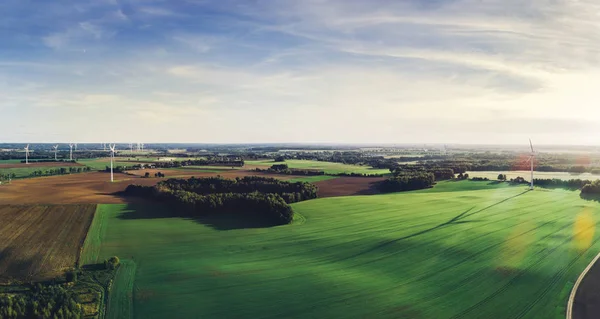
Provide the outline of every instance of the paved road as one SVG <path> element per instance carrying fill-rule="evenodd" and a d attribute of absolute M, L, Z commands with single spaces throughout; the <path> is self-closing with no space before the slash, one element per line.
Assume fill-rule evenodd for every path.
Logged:
<path fill-rule="evenodd" d="M 573 307 L 572 319 L 596 319 L 600 318 L 600 259 L 591 268 L 582 281 L 575 296 Z"/>

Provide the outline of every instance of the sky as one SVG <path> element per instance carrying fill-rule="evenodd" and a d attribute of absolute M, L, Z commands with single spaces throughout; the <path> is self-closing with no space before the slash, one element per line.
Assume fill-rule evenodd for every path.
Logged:
<path fill-rule="evenodd" d="M 102 0 L 88 1 L 4 0 L 0 2 L 0 142 L 122 142 L 275 143 L 279 142 L 334 143 L 440 143 L 527 144 L 530 137 L 538 144 L 600 145 L 600 3 L 594 0 L 226 0 Z"/>

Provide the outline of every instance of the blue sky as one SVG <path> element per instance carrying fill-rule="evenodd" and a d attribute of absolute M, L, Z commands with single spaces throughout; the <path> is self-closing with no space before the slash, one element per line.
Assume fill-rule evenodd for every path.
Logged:
<path fill-rule="evenodd" d="M 0 142 L 99 142 L 103 141 L 186 142 L 228 142 L 521 143 L 530 137 L 541 144 L 600 144 L 600 80 L 600 5 L 594 1 L 552 0 L 521 1 L 499 0 L 359 1 L 355 0 L 255 1 L 230 0 L 150 1 L 141 0 L 53 1 L 3 0 L 0 9 Z"/>

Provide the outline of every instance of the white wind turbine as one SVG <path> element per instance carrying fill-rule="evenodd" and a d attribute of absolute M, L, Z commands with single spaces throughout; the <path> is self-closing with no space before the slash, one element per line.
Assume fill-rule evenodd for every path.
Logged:
<path fill-rule="evenodd" d="M 117 145 L 113 144 L 111 145 L 109 144 L 110 149 L 111 153 L 111 160 L 110 164 L 111 164 L 110 168 L 111 178 L 111 182 L 114 182 L 113 168 L 113 164 L 115 153 L 115 146 Z"/>
<path fill-rule="evenodd" d="M 29 144 L 27 144 L 27 145 L 24 149 L 26 153 L 26 164 L 28 164 L 29 148 Z"/>
<path fill-rule="evenodd" d="M 54 145 L 56 146 L 53 146 L 55 158 L 55 161 L 57 161 L 57 149 L 59 145 Z"/>
<path fill-rule="evenodd" d="M 132 154 L 133 152 L 133 143 L 129 143 L 130 151 Z"/>
<path fill-rule="evenodd" d="M 72 157 L 73 153 L 73 148 L 74 144 L 73 143 L 69 143 L 70 151 L 70 161 L 74 160 L 73 159 Z"/>
<path fill-rule="evenodd" d="M 534 168 L 535 152 L 530 138 L 529 140 L 531 149 L 531 153 L 529 158 L 528 161 L 530 162 L 531 172 L 531 177 L 530 190 L 533 190 L 534 188 Z"/>

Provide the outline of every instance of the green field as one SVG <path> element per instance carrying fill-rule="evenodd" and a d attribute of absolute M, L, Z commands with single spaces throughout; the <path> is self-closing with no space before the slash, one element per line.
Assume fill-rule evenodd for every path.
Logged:
<path fill-rule="evenodd" d="M 9 160 L 0 160 L 0 164 L 17 164 L 21 163 L 22 160 L 20 159 L 11 159 Z"/>
<path fill-rule="evenodd" d="M 376 169 L 369 166 L 362 166 L 338 163 L 307 160 L 287 160 L 284 162 L 275 162 L 272 160 L 260 160 L 258 161 L 245 161 L 245 165 L 250 165 L 263 166 L 267 168 L 275 164 L 287 164 L 289 168 L 322 170 L 327 174 L 350 173 L 377 174 L 388 174 L 391 172 L 387 169 Z"/>
<path fill-rule="evenodd" d="M 363 318 L 564 318 L 564 307 L 573 282 L 600 248 L 600 232 L 595 232 L 596 221 L 600 220 L 600 204 L 580 199 L 577 192 L 539 189 L 528 193 L 525 187 L 485 182 L 441 182 L 434 189 L 385 195 L 324 198 L 293 204 L 297 215 L 292 225 L 260 229 L 237 219 L 211 217 L 198 220 L 164 217 L 161 206 L 121 205 L 100 205 L 95 225 L 104 225 L 97 233 L 101 238 L 97 251 L 97 257 L 83 260 L 102 260 L 114 255 L 135 261 L 135 280 L 133 284 L 133 313 L 136 318 L 198 317 L 316 318 L 332 317 Z M 114 289 L 130 289 L 126 281 Z"/>
<path fill-rule="evenodd" d="M 534 179 L 556 179 L 567 180 L 574 179 L 591 180 L 595 180 L 600 179 L 600 175 L 595 175 L 590 173 L 576 174 L 571 173 L 567 172 L 538 172 L 534 171 Z M 530 180 L 530 171 L 510 171 L 506 172 L 498 171 L 468 171 L 469 177 L 486 177 L 492 180 L 496 180 L 499 174 L 506 174 L 508 179 L 513 179 L 520 176 L 526 179 L 526 180 Z"/>
<path fill-rule="evenodd" d="M 62 168 L 53 166 L 49 167 L 44 167 L 36 166 L 34 167 L 30 167 L 8 168 L 0 168 L 0 174 L 7 174 L 14 173 L 16 176 L 16 178 L 22 178 L 29 177 L 31 173 L 35 172 L 36 171 L 40 171 L 44 172 L 52 169 L 54 170 Z M 68 171 L 69 167 L 65 165 L 66 170 Z"/>
<path fill-rule="evenodd" d="M 89 167 L 95 170 L 103 170 L 108 166 L 110 166 L 110 158 L 102 158 L 100 159 L 86 159 L 78 160 L 77 162 L 84 165 Z M 114 163 L 112 164 L 116 167 L 117 166 L 133 166 L 133 165 L 142 163 L 144 162 L 129 161 L 125 161 L 121 159 L 116 159 Z"/>

